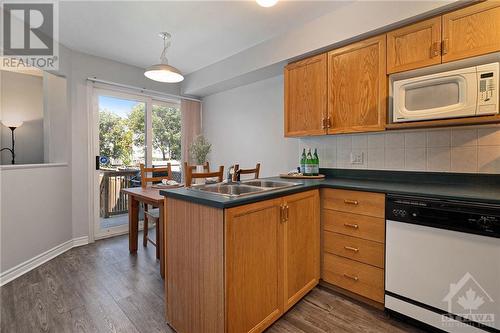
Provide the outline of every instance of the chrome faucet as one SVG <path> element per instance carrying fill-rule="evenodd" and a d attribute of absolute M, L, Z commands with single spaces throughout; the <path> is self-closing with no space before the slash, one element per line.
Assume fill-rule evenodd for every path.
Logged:
<path fill-rule="evenodd" d="M 227 183 L 232 183 L 238 181 L 240 181 L 240 173 L 239 168 L 237 171 L 234 164 L 229 169 L 227 175 Z"/>

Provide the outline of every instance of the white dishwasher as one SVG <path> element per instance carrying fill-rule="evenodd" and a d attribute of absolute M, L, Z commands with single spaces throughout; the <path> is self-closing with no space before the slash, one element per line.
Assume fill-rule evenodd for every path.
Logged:
<path fill-rule="evenodd" d="M 385 306 L 387 310 L 409 317 L 446 332 L 500 332 L 500 206 L 487 204 L 394 195 L 388 195 L 386 206 L 386 235 Z"/>

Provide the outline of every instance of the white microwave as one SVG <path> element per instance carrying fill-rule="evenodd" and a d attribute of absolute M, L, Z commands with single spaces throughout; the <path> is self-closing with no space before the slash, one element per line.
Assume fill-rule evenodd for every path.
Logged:
<path fill-rule="evenodd" d="M 392 93 L 393 103 L 392 108 L 394 123 L 462 117 L 499 114 L 499 62 L 488 64 L 422 76 L 392 81 Z"/>

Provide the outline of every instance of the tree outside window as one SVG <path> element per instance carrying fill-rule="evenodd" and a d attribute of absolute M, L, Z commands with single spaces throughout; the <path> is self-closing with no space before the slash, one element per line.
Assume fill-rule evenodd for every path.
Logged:
<path fill-rule="evenodd" d="M 100 154 L 104 156 L 108 156 L 113 164 L 121 164 L 129 166 L 134 162 L 134 147 L 145 147 L 145 104 L 141 103 L 134 106 L 125 119 L 107 110 L 100 110 Z M 181 118 L 179 109 L 173 106 L 153 105 L 152 116 L 152 129 L 153 161 L 163 161 L 180 160 L 181 154 Z"/>

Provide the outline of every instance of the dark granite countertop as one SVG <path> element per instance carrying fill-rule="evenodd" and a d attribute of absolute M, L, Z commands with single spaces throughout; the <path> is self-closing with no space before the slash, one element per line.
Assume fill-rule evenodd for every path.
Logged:
<path fill-rule="evenodd" d="M 244 196 L 231 198 L 215 194 L 207 193 L 186 188 L 163 190 L 159 192 L 165 196 L 189 201 L 219 208 L 227 208 L 260 201 L 317 188 L 330 188 L 376 192 L 389 194 L 408 195 L 453 200 L 462 200 L 487 203 L 500 204 L 500 175 L 484 175 L 398 172 L 381 171 L 322 169 L 322 173 L 327 174 L 327 179 L 321 180 L 288 180 L 300 184 L 292 187 Z M 277 177 L 267 179 L 285 180 Z"/>

